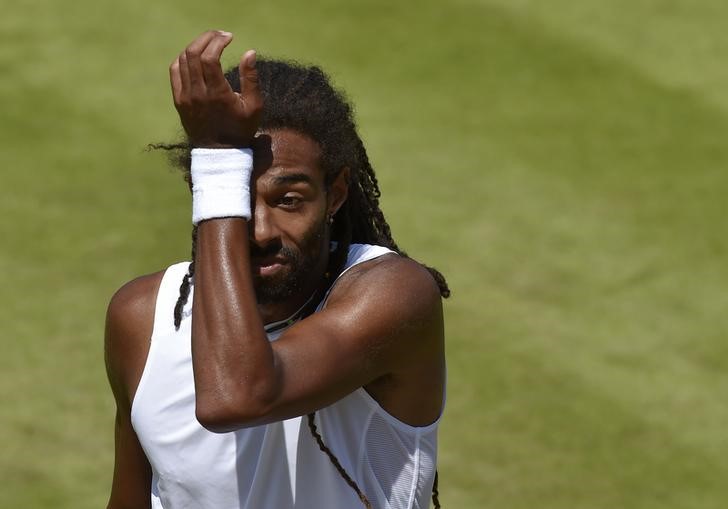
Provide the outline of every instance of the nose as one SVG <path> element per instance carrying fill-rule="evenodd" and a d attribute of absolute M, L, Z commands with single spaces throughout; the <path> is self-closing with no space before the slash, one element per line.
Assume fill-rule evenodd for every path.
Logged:
<path fill-rule="evenodd" d="M 265 202 L 260 199 L 256 199 L 253 205 L 252 217 L 249 223 L 250 240 L 259 248 L 264 249 L 272 243 L 279 241 L 280 234 L 276 226 L 273 214 Z"/>

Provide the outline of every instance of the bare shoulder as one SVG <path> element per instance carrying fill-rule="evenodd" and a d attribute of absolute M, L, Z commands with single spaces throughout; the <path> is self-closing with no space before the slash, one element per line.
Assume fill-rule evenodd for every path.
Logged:
<path fill-rule="evenodd" d="M 125 284 L 115 292 L 110 301 L 108 309 L 108 318 L 114 321 L 119 320 L 125 322 L 128 318 L 147 313 L 151 304 L 153 306 L 156 296 L 164 271 L 160 271 L 155 273 L 141 276 L 130 281 Z"/>
<path fill-rule="evenodd" d="M 424 266 L 412 259 L 394 254 L 387 254 L 359 264 L 348 270 L 336 284 L 331 294 L 330 301 L 355 296 L 362 296 L 361 292 L 368 294 L 376 294 L 380 299 L 405 301 L 406 307 L 410 310 L 408 314 L 428 313 L 441 306 L 441 298 L 438 286 L 431 274 Z"/>
<path fill-rule="evenodd" d="M 442 301 L 438 286 L 431 274 L 424 266 L 409 258 L 393 254 L 388 254 L 360 264 L 353 267 L 342 276 L 333 289 L 327 306 L 332 307 L 348 305 L 349 309 L 357 309 L 362 317 L 376 317 L 385 329 L 395 329 L 397 341 L 411 355 L 434 346 L 440 352 L 438 345 L 443 339 Z"/>
<path fill-rule="evenodd" d="M 145 363 L 153 327 L 156 296 L 165 271 L 155 273 L 139 277 L 123 285 L 111 298 L 107 311 L 105 333 L 105 357 L 108 377 L 118 403 L 130 404 Z"/>

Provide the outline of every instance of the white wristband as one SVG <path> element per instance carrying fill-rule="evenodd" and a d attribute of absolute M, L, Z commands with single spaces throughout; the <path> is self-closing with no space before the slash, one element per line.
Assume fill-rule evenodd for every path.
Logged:
<path fill-rule="evenodd" d="M 250 178 L 253 167 L 253 149 L 224 149 L 194 148 L 191 153 L 191 171 L 193 202 L 192 221 L 195 225 L 204 220 L 209 219 L 227 217 L 243 217 L 250 220 L 251 215 L 250 192 Z"/>

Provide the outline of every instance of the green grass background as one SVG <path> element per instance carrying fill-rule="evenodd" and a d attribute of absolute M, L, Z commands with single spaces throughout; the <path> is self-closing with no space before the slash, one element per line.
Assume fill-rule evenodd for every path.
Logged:
<path fill-rule="evenodd" d="M 20 0 L 4 5 L 0 23 L 0 275 L 0 508 L 97 508 L 105 505 L 111 476 L 113 403 L 103 370 L 102 341 L 105 305 L 122 282 L 188 256 L 189 200 L 185 186 L 160 154 L 144 152 L 146 143 L 174 139 L 179 129 L 168 91 L 167 65 L 188 41 L 207 28 L 223 28 L 237 35 L 225 58 L 230 65 L 246 49 L 321 64 L 354 101 L 361 130 L 381 182 L 384 208 L 401 247 L 447 274 L 454 296 L 446 303 L 449 373 L 448 406 L 442 426 L 439 464 L 443 507 L 461 509 L 502 508 L 724 508 L 728 506 L 728 293 L 727 242 L 728 4 L 715 0 L 550 1 L 527 0 L 251 2 Z"/>

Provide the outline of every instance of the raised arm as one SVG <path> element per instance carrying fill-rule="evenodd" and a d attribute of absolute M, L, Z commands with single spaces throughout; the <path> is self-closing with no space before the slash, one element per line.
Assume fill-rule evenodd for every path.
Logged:
<path fill-rule="evenodd" d="M 335 213 L 346 198 L 347 172 L 342 171 L 330 188 L 324 189 L 322 176 L 317 183 L 312 168 L 298 157 L 291 136 L 273 135 L 274 159 L 270 171 L 256 164 L 251 187 L 253 216 L 213 218 L 198 223 L 192 322 L 192 349 L 198 421 L 213 431 L 222 431 L 274 421 L 316 410 L 337 400 L 361 386 L 369 385 L 388 410 L 414 425 L 434 421 L 440 410 L 443 378 L 442 315 L 438 288 L 429 273 L 414 261 L 389 255 L 356 268 L 337 284 L 324 311 L 315 314 L 293 326 L 273 344 L 267 340 L 254 287 L 253 272 L 275 271 L 276 259 L 264 267 L 251 264 L 251 241 L 259 252 L 294 231 L 301 231 L 306 220 L 315 225 Z M 209 31 L 196 40 L 179 56 L 170 69 L 175 104 L 193 147 L 250 147 L 262 108 L 254 52 L 244 54 L 239 69 L 243 93 L 237 94 L 226 84 L 219 62 L 220 53 L 230 41 L 230 34 Z M 320 253 L 311 271 L 324 273 L 326 253 Z M 383 385 L 407 390 L 378 390 Z M 316 229 L 313 238 L 325 235 Z"/>
<path fill-rule="evenodd" d="M 411 260 L 391 254 L 366 263 L 344 276 L 334 289 L 325 309 L 294 325 L 272 344 L 265 338 L 252 297 L 250 277 L 245 265 L 245 231 L 234 219 L 209 221 L 205 236 L 198 239 L 200 256 L 196 277 L 208 292 L 196 293 L 193 306 L 199 306 L 197 315 L 193 314 L 193 354 L 197 389 L 198 419 L 211 430 L 223 431 L 280 420 L 311 412 L 335 402 L 359 387 L 371 385 L 371 393 L 393 415 L 412 425 L 427 425 L 439 416 L 444 381 L 442 309 L 438 289 L 428 272 Z M 389 390 L 393 385 L 402 390 Z"/>

